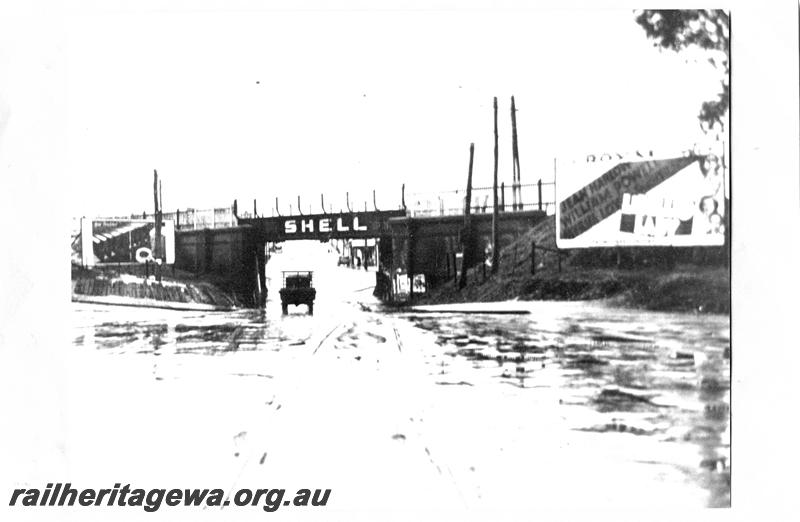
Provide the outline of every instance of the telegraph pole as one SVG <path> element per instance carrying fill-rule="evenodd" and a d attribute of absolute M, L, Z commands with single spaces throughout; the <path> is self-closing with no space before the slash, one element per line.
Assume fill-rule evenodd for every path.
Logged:
<path fill-rule="evenodd" d="M 513 206 L 514 210 L 523 210 L 523 204 L 521 192 L 521 178 L 519 160 L 518 145 L 516 121 L 516 109 L 514 96 L 511 96 L 511 103 L 512 137 L 512 154 L 513 176 L 512 192 L 513 196 Z"/>
<path fill-rule="evenodd" d="M 493 203 L 492 226 L 492 246 L 491 273 L 496 274 L 498 270 L 499 260 L 498 237 L 498 214 L 499 210 L 498 203 L 498 120 L 498 114 L 497 97 L 494 97 L 493 105 L 494 111 L 494 165 L 493 188 Z"/>
<path fill-rule="evenodd" d="M 161 244 L 161 231 L 162 211 L 160 203 L 160 183 L 158 177 L 157 170 L 154 169 L 154 180 L 153 184 L 154 202 L 155 233 L 154 234 L 153 256 L 156 261 L 155 273 L 157 281 L 161 283 L 161 273 L 159 261 L 162 259 Z"/>
<path fill-rule="evenodd" d="M 467 281 L 467 270 L 470 265 L 472 257 L 472 244 L 471 237 L 472 233 L 471 228 L 470 212 L 472 191 L 472 177 L 474 150 L 474 143 L 470 143 L 470 154 L 468 176 L 465 202 L 464 219 L 464 227 L 462 237 L 462 269 L 460 275 L 458 286 L 459 290 L 465 288 Z"/>

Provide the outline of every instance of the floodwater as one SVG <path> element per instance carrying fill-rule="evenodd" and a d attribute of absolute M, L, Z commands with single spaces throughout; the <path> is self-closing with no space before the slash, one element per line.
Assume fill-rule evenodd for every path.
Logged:
<path fill-rule="evenodd" d="M 333 488 L 330 509 L 511 509 L 619 507 L 730 506 L 730 341 L 728 316 L 644 312 L 609 308 L 598 302 L 519 302 L 529 315 L 393 313 L 383 310 L 370 294 L 375 274 L 336 266 L 336 254 L 321 250 L 303 267 L 297 259 L 309 259 L 302 249 L 275 257 L 268 265 L 270 296 L 266 309 L 212 314 L 74 304 L 70 401 L 72 466 L 92 478 L 109 474 L 153 488 L 166 479 L 183 487 L 292 487 Z M 281 269 L 314 268 L 318 296 L 313 317 L 302 307 L 292 307 L 288 316 L 281 316 L 277 292 Z M 91 400 L 107 411 L 101 420 L 77 406 Z"/>

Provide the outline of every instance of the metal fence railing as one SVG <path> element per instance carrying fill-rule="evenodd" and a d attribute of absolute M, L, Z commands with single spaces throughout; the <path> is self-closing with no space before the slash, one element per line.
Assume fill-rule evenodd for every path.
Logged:
<path fill-rule="evenodd" d="M 176 229 L 222 228 L 236 226 L 237 222 L 233 212 L 233 206 L 204 209 L 195 209 L 191 208 L 169 212 L 164 212 L 162 216 L 164 221 L 173 221 Z M 146 212 L 122 216 L 110 217 L 106 216 L 96 219 L 109 220 L 118 220 L 123 221 L 131 219 L 152 219 L 153 214 Z M 72 217 L 71 234 L 74 239 L 80 232 L 80 218 Z M 242 217 L 247 217 L 246 211 Z"/>
<path fill-rule="evenodd" d="M 512 192 L 511 187 L 498 187 L 499 210 L 503 212 L 542 210 L 549 215 L 555 212 L 555 182 L 539 182 L 532 184 L 524 184 L 519 186 L 517 201 L 509 197 Z M 464 213 L 466 194 L 466 190 L 452 190 L 448 191 L 412 193 L 407 199 L 408 209 L 412 217 L 459 215 Z M 471 213 L 493 213 L 493 187 L 477 187 L 472 189 Z"/>
<path fill-rule="evenodd" d="M 163 220 L 172 220 L 175 224 L 176 229 L 181 230 L 211 228 L 222 228 L 236 226 L 237 222 L 232 207 L 221 207 L 223 208 L 201 209 L 193 209 L 177 210 L 174 212 L 167 212 L 163 213 Z"/>
<path fill-rule="evenodd" d="M 540 182 L 520 185 L 517 189 L 517 202 L 512 195 L 514 191 L 511 186 L 498 188 L 498 195 L 500 202 L 500 211 L 505 212 L 541 210 L 550 215 L 555 212 L 555 182 Z M 459 215 L 464 214 L 466 190 L 456 190 L 412 193 L 405 198 L 408 213 L 412 217 Z M 175 230 L 186 230 L 212 228 L 223 228 L 237 226 L 237 221 L 233 206 L 202 209 L 187 208 L 163 213 L 163 219 L 175 222 Z M 474 187 L 472 192 L 471 213 L 493 213 L 493 194 L 492 187 Z M 152 218 L 152 214 L 145 212 L 122 217 L 118 219 L 143 219 Z M 73 218 L 72 235 L 74 240 L 80 230 L 80 219 Z M 238 210 L 239 216 L 244 218 L 255 217 L 252 213 L 246 210 Z M 352 211 L 359 211 L 361 207 L 356 205 Z"/>

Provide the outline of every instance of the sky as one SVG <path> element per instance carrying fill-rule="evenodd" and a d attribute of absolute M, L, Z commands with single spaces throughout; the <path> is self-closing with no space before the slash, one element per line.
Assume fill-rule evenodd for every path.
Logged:
<path fill-rule="evenodd" d="M 333 208 L 345 206 L 345 192 L 360 209 L 375 189 L 379 208 L 397 208 L 403 183 L 409 193 L 465 188 L 470 143 L 475 143 L 474 185 L 491 186 L 493 166 L 493 96 L 499 97 L 499 180 L 511 184 L 510 96 L 516 99 L 522 183 L 553 180 L 553 158 L 650 148 L 685 148 L 702 138 L 696 117 L 702 101 L 715 97 L 719 73 L 706 63 L 652 47 L 629 9 L 365 9 L 225 9 L 182 9 L 176 1 L 161 7 L 113 9 L 88 8 L 70 11 L 59 29 L 58 64 L 64 118 L 59 143 L 71 215 L 117 215 L 152 210 L 152 172 L 157 169 L 162 180 L 164 210 L 226 206 L 236 198 L 245 209 L 257 198 L 260 212 L 269 214 L 278 196 L 284 214 L 300 195 L 304 210 L 319 210 L 320 193 Z M 4 94 L 7 103 L 14 101 L 13 83 Z"/>

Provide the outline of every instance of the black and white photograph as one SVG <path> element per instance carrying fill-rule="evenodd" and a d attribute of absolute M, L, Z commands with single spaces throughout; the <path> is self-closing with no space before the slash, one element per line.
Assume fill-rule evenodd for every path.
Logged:
<path fill-rule="evenodd" d="M 702 520 L 751 513 L 786 520 L 794 464 L 779 457 L 794 441 L 783 423 L 793 407 L 775 402 L 791 392 L 791 321 L 797 317 L 798 97 L 799 5 L 789 1 L 761 11 L 729 2 L 712 9 L 617 3 L 454 2 L 121 1 L 11 3 L 0 8 L 0 159 L 7 256 L 3 263 L 0 395 L 3 415 L 0 496 L 5 520 L 435 520 L 674 519 L 684 512 Z"/>

